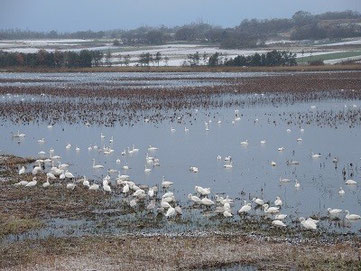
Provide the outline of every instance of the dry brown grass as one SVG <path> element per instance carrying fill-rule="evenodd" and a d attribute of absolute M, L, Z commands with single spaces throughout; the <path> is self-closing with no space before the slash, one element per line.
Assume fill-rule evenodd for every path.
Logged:
<path fill-rule="evenodd" d="M 87 237 L 79 238 L 51 239 L 39 241 L 31 241 L 0 246 L 0 268 L 7 270 L 137 270 L 188 270 L 213 267 L 219 267 L 233 264 L 252 265 L 263 270 L 287 270 L 292 269 L 311 270 L 356 270 L 361 267 L 359 259 L 360 249 L 354 244 L 349 243 L 330 245 L 326 245 L 314 243 L 310 244 L 291 244 L 284 242 L 257 240 L 245 237 L 212 235 L 205 237 L 137 237 L 133 236 L 113 237 Z"/>

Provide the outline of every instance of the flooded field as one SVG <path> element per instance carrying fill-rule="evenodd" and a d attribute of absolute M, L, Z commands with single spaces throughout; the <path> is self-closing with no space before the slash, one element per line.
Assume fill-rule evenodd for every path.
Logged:
<path fill-rule="evenodd" d="M 22 217 L 38 218 L 43 224 L 28 231 L 3 235 L 3 242 L 8 243 L 21 240 L 69 236 L 139 233 L 152 236 L 160 234 L 177 235 L 201 235 L 211 232 L 219 232 L 279 236 L 287 236 L 296 240 L 318 235 L 329 240 L 335 235 L 342 239 L 346 236 L 359 237 L 361 220 L 348 216 L 346 210 L 353 214 L 361 215 L 360 171 L 361 77 L 359 72 L 333 73 L 285 74 L 209 73 L 187 74 L 128 74 L 110 73 L 88 74 L 0 74 L 0 100 L 1 122 L 0 145 L 1 153 L 44 160 L 25 165 L 25 171 L 19 176 L 22 165 L 14 165 L 11 172 L 4 173 L 0 184 L 2 212 L 10 216 L 12 211 Z M 29 182 L 35 175 L 39 179 L 33 188 L 17 184 L 23 175 Z M 300 217 L 317 219 L 316 230 L 308 230 Z M 83 184 L 84 178 L 100 186 L 92 192 Z M 48 172 L 55 175 L 55 179 L 49 178 L 49 187 L 43 188 Z M 237 212 L 248 203 L 251 207 L 246 214 Z M 254 270 L 252 266 L 246 266 L 244 270 Z M 63 172 L 55 174 L 56 168 Z M 261 205 L 266 202 L 271 208 Z M 40 166 L 34 175 L 34 168 Z"/>

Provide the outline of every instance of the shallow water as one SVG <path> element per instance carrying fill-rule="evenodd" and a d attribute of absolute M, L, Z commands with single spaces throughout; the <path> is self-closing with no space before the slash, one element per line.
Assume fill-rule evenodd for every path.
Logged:
<path fill-rule="evenodd" d="M 329 127 L 321 128 L 312 124 L 304 126 L 305 131 L 301 132 L 300 127 L 286 124 L 281 118 L 283 113 L 331 110 L 345 110 L 345 104 L 352 110 L 361 106 L 361 101 L 350 101 L 338 99 L 310 103 L 306 102 L 289 105 L 267 105 L 247 107 L 240 110 L 241 119 L 233 124 L 235 108 L 200 109 L 191 119 L 184 118 L 181 123 L 171 123 L 166 121 L 156 124 L 142 122 L 132 126 L 118 126 L 112 127 L 58 124 L 48 129 L 46 123 L 19 125 L 8 122 L 2 124 L 0 138 L 0 152 L 24 156 L 38 156 L 39 151 L 48 152 L 50 148 L 55 148 L 55 154 L 62 156 L 62 162 L 70 164 L 69 170 L 75 175 L 80 176 L 84 175 L 100 183 L 108 169 L 117 169 L 122 174 L 128 174 L 136 183 L 150 185 L 161 184 L 162 175 L 175 183 L 172 188 L 182 205 L 188 205 L 186 196 L 194 191 L 194 186 L 210 187 L 213 194 L 224 194 L 237 199 L 233 208 L 234 214 L 245 200 L 260 197 L 273 203 L 276 196 L 280 196 L 284 204 L 281 212 L 295 217 L 315 215 L 326 216 L 328 207 L 346 209 L 353 213 L 361 214 L 361 196 L 359 186 L 348 186 L 343 183 L 342 168 L 346 169 L 348 177 L 360 182 L 361 151 L 359 141 L 361 137 L 360 128 L 350 128 L 346 125 L 339 125 L 337 129 Z M 361 222 L 353 222 L 343 221 L 344 213 L 337 224 L 326 221 L 321 223 L 324 228 L 344 232 L 356 232 L 360 230 Z M 144 171 L 147 148 L 150 144 L 160 149 L 148 154 L 160 158 L 160 167 L 154 167 L 148 175 Z M 116 151 L 109 155 L 94 150 L 88 151 L 88 147 L 94 145 L 101 147 L 109 146 Z M 120 152 L 133 145 L 141 150 L 136 154 L 122 156 Z M 233 169 L 225 169 L 223 158 L 231 154 L 233 161 Z M 27 136 L 21 140 L 12 138 L 11 133 L 19 130 Z M 94 170 L 91 165 L 94 157 L 99 164 L 105 165 L 104 170 Z M 280 184 L 279 178 L 291 178 L 291 183 Z M 199 173 L 195 174 L 189 171 L 190 166 L 199 167 Z M 323 154 L 321 158 L 315 159 L 311 157 L 311 152 Z M 343 197 L 339 196 L 338 191 L 341 185 L 346 192 Z M 293 160 L 299 161 L 299 165 L 291 166 L 286 163 Z M 300 189 L 295 188 L 295 178 L 302 184 Z M 248 146 L 242 146 L 239 142 L 249 140 Z M 205 123 L 210 121 L 209 131 L 205 131 Z M 43 137 L 46 141 L 43 145 L 36 142 Z M 125 171 L 120 168 L 127 164 L 131 169 Z M 337 166 L 331 161 L 334 157 L 338 158 Z M 276 151 L 281 146 L 286 148 L 283 152 Z M 271 160 L 277 163 L 276 167 L 270 166 Z M 73 146 L 69 149 L 64 148 L 69 142 Z M 216 159 L 217 155 L 223 156 L 221 162 Z M 263 145 L 259 142 L 264 139 L 268 142 Z M 100 137 L 100 132 L 105 135 L 104 141 Z M 183 130 L 185 126 L 190 129 L 188 133 Z M 108 142 L 113 135 L 114 143 Z M 302 136 L 303 142 L 295 141 Z M 116 163 L 117 158 L 121 159 L 121 164 Z M 316 109 L 311 109 L 310 105 L 316 105 Z M 76 145 L 80 148 L 79 152 L 75 151 Z M 111 177 L 115 182 L 116 174 Z M 171 133 L 171 127 L 177 130 Z M 291 223 L 286 218 L 286 225 Z M 219 119 L 222 123 L 216 124 Z M 344 225 L 339 228 L 338 224 Z"/>

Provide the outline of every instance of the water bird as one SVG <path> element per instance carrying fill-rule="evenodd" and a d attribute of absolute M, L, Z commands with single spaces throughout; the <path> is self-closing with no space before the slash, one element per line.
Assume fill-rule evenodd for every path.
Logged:
<path fill-rule="evenodd" d="M 312 230 L 316 230 L 317 228 L 317 224 L 312 220 L 310 218 L 306 220 L 304 217 L 300 217 L 299 220 L 302 226 L 307 229 Z"/>
<path fill-rule="evenodd" d="M 252 209 L 251 204 L 252 203 L 247 203 L 245 200 L 244 204 L 238 211 L 239 214 L 246 213 L 247 213 Z"/>
<path fill-rule="evenodd" d="M 278 196 L 277 196 L 275 201 L 274 202 L 275 206 L 282 206 L 283 203 L 280 197 Z"/>
<path fill-rule="evenodd" d="M 26 167 L 22 166 L 18 173 L 20 175 L 24 174 L 26 169 L 24 168 Z"/>
<path fill-rule="evenodd" d="M 341 186 L 338 192 L 339 195 L 342 196 L 346 193 L 345 192 Z"/>
<path fill-rule="evenodd" d="M 37 181 L 36 177 L 33 177 L 32 181 L 28 182 L 25 186 L 26 187 L 32 187 L 36 186 L 37 182 Z"/>
<path fill-rule="evenodd" d="M 357 220 L 361 219 L 361 216 L 356 214 L 349 214 L 351 213 L 347 210 L 345 210 L 346 214 L 345 218 L 348 220 Z"/>
<path fill-rule="evenodd" d="M 280 152 L 284 151 L 286 149 L 283 147 L 279 147 L 277 150 Z"/>
<path fill-rule="evenodd" d="M 262 207 L 264 208 L 264 212 L 268 214 L 274 214 L 279 212 L 279 207 L 269 207 L 269 205 L 267 204 L 263 204 Z"/>
<path fill-rule="evenodd" d="M 198 173 L 199 171 L 198 167 L 192 166 L 189 168 L 190 171 L 194 173 Z"/>
<path fill-rule="evenodd" d="M 40 144 L 44 144 L 45 142 L 45 138 L 43 138 L 36 141 Z"/>
<path fill-rule="evenodd" d="M 300 188 L 300 184 L 298 180 L 296 178 L 295 183 L 295 188 L 298 189 Z"/>
<path fill-rule="evenodd" d="M 357 182 L 351 179 L 348 180 L 344 183 L 347 185 L 356 185 L 357 183 Z"/>
<path fill-rule="evenodd" d="M 258 198 L 253 198 L 252 201 L 257 204 L 257 205 L 262 206 L 264 205 L 264 201 L 262 199 Z"/>
<path fill-rule="evenodd" d="M 100 169 L 104 168 L 104 166 L 99 164 L 97 164 L 95 163 L 95 159 L 93 159 L 93 167 L 92 165 L 93 169 Z"/>
<path fill-rule="evenodd" d="M 242 141 L 241 144 L 241 145 L 246 146 L 248 146 L 249 142 L 248 144 L 248 140 L 244 140 L 246 141 Z"/>
<path fill-rule="evenodd" d="M 275 219 L 277 220 L 273 220 L 272 222 L 272 226 L 273 225 L 281 227 L 286 227 L 286 225 L 283 221 L 279 220 Z"/>
<path fill-rule="evenodd" d="M 153 151 L 158 150 L 158 148 L 151 145 L 148 146 L 148 151 Z"/>
<path fill-rule="evenodd" d="M 313 153 L 312 151 L 312 156 L 311 154 L 312 158 L 316 159 L 321 157 L 322 156 L 321 153 Z"/>
<path fill-rule="evenodd" d="M 260 143 L 262 144 L 266 144 L 266 140 L 261 140 Z"/>

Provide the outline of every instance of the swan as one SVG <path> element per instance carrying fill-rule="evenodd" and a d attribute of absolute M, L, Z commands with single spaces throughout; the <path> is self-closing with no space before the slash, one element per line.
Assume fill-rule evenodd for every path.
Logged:
<path fill-rule="evenodd" d="M 214 205 L 214 202 L 206 197 L 202 199 L 201 200 L 201 204 L 206 205 L 204 206 L 209 206 Z"/>
<path fill-rule="evenodd" d="M 238 213 L 240 214 L 243 213 L 247 213 L 252 209 L 251 204 L 252 203 L 247 203 L 245 202 L 243 206 L 239 209 Z"/>
<path fill-rule="evenodd" d="M 109 141 L 111 143 L 113 143 L 114 142 L 113 135 Z"/>
<path fill-rule="evenodd" d="M 191 166 L 189 170 L 194 173 L 198 173 L 199 171 L 198 167 L 192 166 Z"/>
<path fill-rule="evenodd" d="M 26 167 L 22 166 L 18 173 L 20 175 L 24 174 L 25 172 L 25 168 Z"/>
<path fill-rule="evenodd" d="M 221 160 L 223 158 L 219 155 L 217 155 L 216 159 L 219 160 Z"/>
<path fill-rule="evenodd" d="M 55 180 L 56 178 L 56 176 L 51 172 L 49 172 L 46 174 L 48 179 L 50 179 Z"/>
<path fill-rule="evenodd" d="M 279 182 L 283 183 L 287 183 L 290 182 L 290 179 L 286 178 L 281 178 L 280 176 L 279 181 Z"/>
<path fill-rule="evenodd" d="M 128 184 L 127 184 L 123 187 L 122 192 L 123 193 L 125 194 L 129 192 L 130 188 Z"/>
<path fill-rule="evenodd" d="M 129 204 L 131 208 L 135 208 L 138 202 L 137 199 L 134 199 L 130 201 Z"/>
<path fill-rule="evenodd" d="M 195 186 L 195 191 L 201 195 L 204 196 L 209 195 L 211 193 L 210 188 L 204 188 L 199 186 Z"/>
<path fill-rule="evenodd" d="M 224 164 L 224 168 L 229 169 L 233 168 L 233 162 L 232 161 L 228 164 Z"/>
<path fill-rule="evenodd" d="M 121 167 L 123 168 L 121 169 L 125 170 L 129 170 L 131 168 L 127 165 L 125 165 Z"/>
<path fill-rule="evenodd" d="M 32 187 L 36 186 L 37 182 L 37 180 L 35 176 L 32 180 L 33 181 L 28 182 L 25 186 L 26 187 Z"/>
<path fill-rule="evenodd" d="M 346 214 L 345 218 L 348 220 L 357 220 L 361 219 L 361 216 L 356 214 L 349 214 L 351 213 L 347 210 L 345 210 Z"/>
<path fill-rule="evenodd" d="M 262 199 L 258 198 L 254 198 L 251 200 L 257 204 L 257 205 L 262 206 L 264 205 L 264 201 Z"/>
<path fill-rule="evenodd" d="M 287 133 L 291 133 L 291 129 L 287 129 L 286 131 Z"/>
<path fill-rule="evenodd" d="M 298 180 L 296 178 L 295 183 L 295 188 L 298 189 L 300 188 L 300 184 Z"/>
<path fill-rule="evenodd" d="M 151 145 L 148 146 L 148 151 L 153 151 L 158 150 L 158 148 Z"/>
<path fill-rule="evenodd" d="M 105 192 L 109 192 L 110 194 L 111 190 L 111 187 L 107 184 L 103 184 L 103 189 Z"/>
<path fill-rule="evenodd" d="M 201 202 L 201 199 L 197 196 L 191 195 L 193 194 L 188 194 L 188 199 L 198 204 L 202 203 Z"/>
<path fill-rule="evenodd" d="M 71 179 L 75 178 L 73 174 L 67 170 L 66 169 L 65 176 L 66 178 Z"/>
<path fill-rule="evenodd" d="M 340 196 L 341 194 L 341 196 L 345 194 L 345 192 L 341 186 L 339 191 L 338 192 Z"/>
<path fill-rule="evenodd" d="M 66 188 L 70 190 L 74 190 L 76 186 L 76 184 L 74 183 L 68 183 L 66 186 Z"/>
<path fill-rule="evenodd" d="M 119 164 L 121 163 L 121 161 L 118 157 L 118 159 L 116 159 L 116 163 Z"/>
<path fill-rule="evenodd" d="M 280 220 L 276 220 L 278 219 L 272 221 L 272 225 L 278 226 L 281 227 L 286 227 L 286 223 L 285 225 L 284 222 Z"/>
<path fill-rule="evenodd" d="M 344 183 L 347 185 L 356 185 L 357 183 L 357 182 L 351 179 L 348 180 Z"/>
<path fill-rule="evenodd" d="M 283 203 L 280 197 L 278 196 L 277 196 L 275 201 L 274 202 L 275 206 L 282 206 Z"/>
<path fill-rule="evenodd" d="M 54 127 L 52 125 L 48 125 L 47 128 L 50 129 Z"/>
<path fill-rule="evenodd" d="M 161 202 L 161 207 L 165 209 L 171 208 L 171 205 L 167 202 L 163 200 Z"/>
<path fill-rule="evenodd" d="M 266 144 L 266 140 L 261 140 L 260 143 L 262 144 Z"/>
<path fill-rule="evenodd" d="M 171 127 L 171 132 L 175 132 L 177 130 L 175 128 Z"/>
<path fill-rule="evenodd" d="M 99 164 L 95 164 L 95 159 L 93 159 L 93 169 L 100 169 L 104 168 L 104 166 Z"/>
<path fill-rule="evenodd" d="M 38 152 L 39 155 L 44 156 L 46 153 L 43 151 Z"/>
<path fill-rule="evenodd" d="M 81 149 L 77 146 L 76 145 L 75 151 L 79 152 L 80 150 Z"/>
<path fill-rule="evenodd" d="M 88 151 L 91 151 L 93 149 L 92 146 L 89 146 L 88 149 Z"/>
<path fill-rule="evenodd" d="M 148 191 L 148 196 L 151 198 L 153 198 L 155 194 L 155 192 L 154 188 L 150 188 Z"/>
<path fill-rule="evenodd" d="M 64 180 L 65 178 L 65 173 L 63 170 L 59 177 L 60 180 Z"/>
<path fill-rule="evenodd" d="M 98 190 L 99 189 L 99 185 L 97 184 L 93 184 L 89 186 L 89 190 Z"/>
<path fill-rule="evenodd" d="M 248 141 L 249 140 L 244 140 L 246 141 L 241 141 L 241 145 L 247 146 L 249 144 Z"/>
<path fill-rule="evenodd" d="M 301 128 L 300 131 L 302 134 L 304 132 L 304 128 Z"/>
<path fill-rule="evenodd" d="M 265 213 L 270 214 L 274 214 L 279 212 L 279 207 L 269 207 L 269 205 L 268 204 L 264 204 L 263 206 L 264 210 Z"/>
<path fill-rule="evenodd" d="M 297 141 L 298 142 L 302 142 L 304 140 L 301 138 L 297 138 L 296 142 Z"/>
<path fill-rule="evenodd" d="M 146 207 L 147 210 L 153 210 L 155 207 L 156 206 L 155 202 L 156 204 L 155 200 L 151 200 L 147 206 Z"/>
<path fill-rule="evenodd" d="M 101 139 L 104 139 L 105 137 L 102 132 L 100 135 Z"/>
<path fill-rule="evenodd" d="M 231 212 L 229 211 L 231 210 L 226 210 L 223 212 L 223 216 L 226 217 L 232 217 L 233 216 Z"/>
<path fill-rule="evenodd" d="M 68 143 L 65 148 L 68 149 L 69 149 L 73 146 L 69 143 Z"/>
<path fill-rule="evenodd" d="M 288 216 L 285 214 L 279 214 L 275 215 L 275 220 L 283 220 Z"/>
<path fill-rule="evenodd" d="M 283 147 L 279 147 L 277 150 L 280 152 L 284 151 L 286 149 Z"/>
<path fill-rule="evenodd" d="M 300 220 L 302 226 L 307 229 L 312 230 L 316 230 L 317 228 L 317 224 L 312 220 L 308 220 L 310 219 L 304 220 L 306 219 L 302 217 L 298 220 Z"/>
<path fill-rule="evenodd" d="M 150 173 L 152 170 L 153 169 L 147 168 L 146 164 L 145 167 L 144 172 L 146 173 Z"/>
<path fill-rule="evenodd" d="M 312 151 L 312 158 L 316 159 L 321 157 L 322 155 L 319 153 L 313 153 Z"/>
<path fill-rule="evenodd" d="M 40 144 L 44 144 L 45 142 L 45 138 L 43 138 L 36 141 Z"/>
<path fill-rule="evenodd" d="M 50 178 L 47 178 L 45 183 L 42 184 L 43 188 L 46 188 L 50 186 L 49 179 Z"/>
<path fill-rule="evenodd" d="M 224 159 L 225 162 L 229 162 L 232 161 L 232 157 L 230 156 L 226 156 Z"/>
<path fill-rule="evenodd" d="M 36 175 L 42 171 L 42 169 L 40 165 L 36 166 L 35 166 L 32 171 L 32 174 L 35 175 Z"/>
<path fill-rule="evenodd" d="M 12 135 L 12 137 L 17 138 L 22 138 L 26 136 L 26 134 L 18 132 L 20 131 L 18 129 L 17 133 Z"/>
<path fill-rule="evenodd" d="M 165 188 L 169 188 L 172 184 L 173 186 L 173 182 L 169 181 L 166 181 L 164 175 L 162 178 L 162 187 Z"/>
<path fill-rule="evenodd" d="M 83 186 L 90 187 L 90 184 L 85 175 L 83 178 L 83 183 L 82 181 Z"/>
<path fill-rule="evenodd" d="M 333 216 L 339 216 L 337 215 L 341 214 L 342 210 L 340 209 L 334 209 L 328 208 L 327 210 L 330 215 Z"/>
<path fill-rule="evenodd" d="M 171 207 L 169 207 L 165 215 L 165 217 L 171 217 L 176 215 L 176 211 L 175 208 Z"/>
<path fill-rule="evenodd" d="M 14 186 L 25 186 L 30 182 L 26 181 L 22 180 L 24 181 L 21 181 L 17 183 L 14 184 Z"/>
<path fill-rule="evenodd" d="M 277 164 L 275 163 L 277 162 L 271 161 L 271 166 L 275 167 Z"/>

